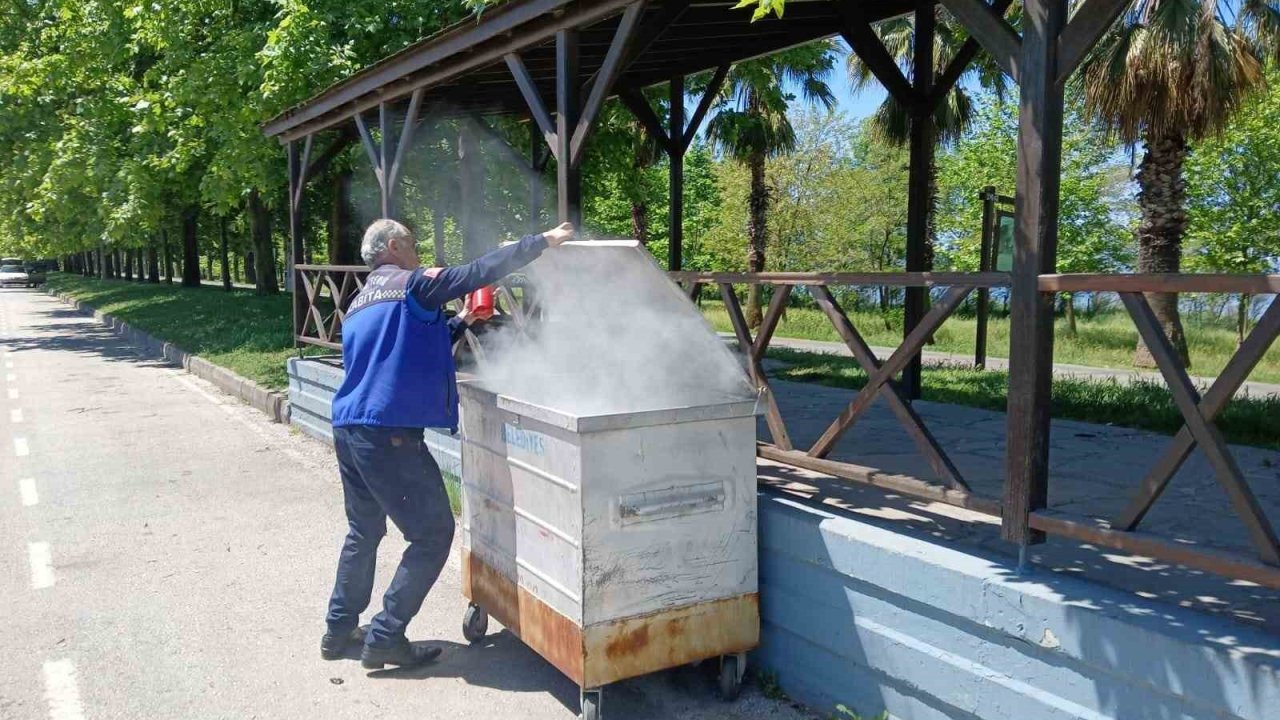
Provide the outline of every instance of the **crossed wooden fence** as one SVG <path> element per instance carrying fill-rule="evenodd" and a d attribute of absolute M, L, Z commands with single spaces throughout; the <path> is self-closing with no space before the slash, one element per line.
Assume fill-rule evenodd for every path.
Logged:
<path fill-rule="evenodd" d="M 693 300 L 708 286 L 717 286 L 752 381 L 761 391 L 770 441 L 757 443 L 759 457 L 927 500 L 961 507 L 1008 520 L 1001 501 L 975 493 L 903 393 L 895 378 L 973 291 L 1010 285 L 1008 273 L 732 273 L 670 272 Z M 1280 276 L 1148 275 L 1041 275 L 1041 293 L 1106 291 L 1118 293 L 1169 386 L 1185 423 L 1134 492 L 1123 511 L 1107 525 L 1045 508 L 1032 508 L 1024 521 L 1034 530 L 1280 588 L 1280 540 L 1214 422 L 1280 334 L 1280 301 L 1273 301 L 1212 386 L 1201 397 L 1161 329 L 1144 294 L 1154 292 L 1280 294 Z M 762 365 L 786 305 L 796 287 L 807 290 L 869 380 L 810 447 L 796 449 Z M 1141 522 L 1195 447 L 1200 446 L 1256 549 L 1259 560 L 1190 545 L 1137 530 Z M 878 359 L 832 293 L 831 286 L 877 286 L 945 288 L 929 310 L 885 361 Z M 345 308 L 361 287 L 368 270 L 361 266 L 298 265 L 299 309 L 295 341 L 339 350 Z M 881 397 L 937 477 L 930 479 L 890 473 L 829 457 L 835 445 Z M 773 287 L 772 298 L 759 327 L 753 336 L 733 286 L 745 284 Z M 499 290 L 503 310 L 520 326 L 530 312 L 507 287 Z M 481 351 L 472 337 L 466 338 L 472 350 Z"/>

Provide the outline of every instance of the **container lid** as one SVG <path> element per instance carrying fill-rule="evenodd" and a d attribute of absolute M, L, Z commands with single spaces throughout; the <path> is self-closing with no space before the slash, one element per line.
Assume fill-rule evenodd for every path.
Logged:
<path fill-rule="evenodd" d="M 543 423 L 579 434 L 734 418 L 751 417 L 759 414 L 759 404 L 755 399 L 747 400 L 726 398 L 724 402 L 673 408 L 660 408 L 630 412 L 575 415 L 545 406 L 504 395 L 496 395 L 496 407 L 520 417 Z M 458 384 L 462 394 L 494 397 L 495 393 L 475 381 Z"/>

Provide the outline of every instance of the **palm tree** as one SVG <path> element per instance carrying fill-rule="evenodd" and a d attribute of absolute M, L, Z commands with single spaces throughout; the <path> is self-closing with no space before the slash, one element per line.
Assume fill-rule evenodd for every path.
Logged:
<path fill-rule="evenodd" d="M 957 80 L 933 115 L 936 142 L 945 145 L 959 139 L 970 125 L 975 115 L 975 101 Z M 891 146 L 900 147 L 909 144 L 911 128 L 910 110 L 888 94 L 869 120 L 872 137 Z M 911 78 L 914 71 L 914 16 L 904 16 L 877 23 L 874 29 L 890 56 L 895 58 L 905 77 Z M 940 76 L 968 38 L 969 33 L 938 4 L 937 9 L 933 58 L 935 78 Z M 981 51 L 970 64 L 965 75 L 976 79 L 980 86 L 1002 97 L 1008 89 L 1008 79 L 987 53 Z M 934 213 L 937 201 L 937 168 L 931 158 L 927 171 L 929 186 L 925 244 L 925 270 L 932 270 L 934 257 Z M 854 52 L 847 57 L 847 71 L 853 90 L 858 91 L 881 85 L 870 69 Z"/>
<path fill-rule="evenodd" d="M 762 58 L 737 64 L 730 71 L 717 99 L 714 116 L 706 126 L 709 139 L 728 156 L 748 167 L 750 174 L 748 229 L 748 272 L 761 272 L 765 269 L 769 194 L 765 176 L 766 159 L 791 151 L 795 144 L 795 133 L 786 113 L 796 98 L 790 87 L 796 88 L 805 101 L 820 104 L 830 110 L 835 105 L 835 97 L 825 80 L 834 63 L 831 43 L 822 41 L 801 46 Z M 758 327 L 762 321 L 759 285 L 752 285 L 748 293 L 746 314 L 749 326 Z"/>
<path fill-rule="evenodd" d="M 1144 152 L 1136 174 L 1140 220 L 1138 231 L 1138 272 L 1175 273 L 1180 269 L 1182 241 L 1187 225 L 1183 168 L 1191 142 L 1220 133 L 1234 111 L 1252 94 L 1265 88 L 1264 62 L 1280 58 L 1280 11 L 1268 0 L 1138 0 L 1086 59 L 1079 74 L 1087 111 L 1132 148 L 1141 145 Z M 1151 306 L 1185 366 L 1190 364 L 1175 293 L 1152 294 Z M 1135 365 L 1154 366 L 1150 353 L 1139 339 Z"/>

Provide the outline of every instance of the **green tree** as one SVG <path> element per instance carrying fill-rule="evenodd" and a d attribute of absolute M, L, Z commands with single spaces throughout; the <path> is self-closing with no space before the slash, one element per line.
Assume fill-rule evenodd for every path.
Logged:
<path fill-rule="evenodd" d="M 1188 215 L 1189 264 L 1194 268 L 1215 272 L 1254 273 L 1274 271 L 1280 255 L 1280 154 L 1280 96 L 1270 93 L 1251 98 L 1228 123 L 1221 134 L 1195 144 L 1186 164 Z M 1251 297 L 1242 293 L 1237 298 L 1237 333 L 1241 342 L 1247 330 Z M 1268 85 L 1280 83 L 1280 70 L 1271 69 Z"/>
<path fill-rule="evenodd" d="M 1280 19 L 1276 6 L 1267 0 L 1244 0 L 1238 3 L 1215 0 L 1138 0 L 1084 61 L 1079 73 L 1087 110 L 1130 146 L 1141 145 L 1143 154 L 1136 176 L 1139 187 L 1138 272 L 1171 273 L 1180 272 L 1183 238 L 1187 224 L 1184 169 L 1189 143 L 1218 134 L 1250 95 L 1267 85 L 1262 63 L 1280 51 L 1277 35 Z M 1191 365 L 1175 294 L 1163 293 L 1152 296 L 1152 308 L 1185 365 Z M 1134 363 L 1143 366 L 1154 365 L 1149 350 L 1140 341 Z"/>
<path fill-rule="evenodd" d="M 788 152 L 795 145 L 795 133 L 787 114 L 797 95 L 787 89 L 788 85 L 796 87 L 804 101 L 834 107 L 835 97 L 824 79 L 833 67 L 834 59 L 831 43 L 820 41 L 738 64 L 731 69 L 715 104 L 715 114 L 707 126 L 707 135 L 726 155 L 745 166 L 750 174 L 748 237 L 748 272 L 761 272 L 765 269 L 769 194 L 765 179 L 766 159 Z M 759 285 L 751 285 L 747 300 L 747 322 L 756 328 L 762 321 Z"/>
<path fill-rule="evenodd" d="M 963 83 L 971 80 L 1002 97 L 1007 90 L 1007 77 L 986 52 L 979 54 L 949 91 L 932 115 L 936 143 L 944 147 L 959 138 L 974 120 L 974 99 Z M 914 72 L 915 33 L 914 16 L 902 16 L 876 24 L 874 30 L 889 53 L 897 62 L 905 77 L 911 78 Z M 871 117 L 869 128 L 877 138 L 892 145 L 905 146 L 909 144 L 912 124 L 910 110 L 888 93 Z M 935 78 L 940 76 L 968 38 L 968 32 L 939 5 L 936 9 L 935 40 L 933 46 L 933 70 Z M 926 170 L 929 186 L 925 241 L 925 270 L 932 269 L 935 255 L 935 219 L 938 193 L 936 161 L 931 161 Z M 879 81 L 857 54 L 851 52 L 847 59 L 847 71 L 854 90 L 859 92 L 879 85 Z"/>

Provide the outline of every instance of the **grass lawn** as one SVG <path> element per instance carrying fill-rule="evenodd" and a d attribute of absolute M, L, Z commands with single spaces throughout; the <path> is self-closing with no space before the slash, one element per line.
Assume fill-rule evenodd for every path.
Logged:
<path fill-rule="evenodd" d="M 287 387 L 285 362 L 288 357 L 297 354 L 292 341 L 292 309 L 290 296 L 284 293 L 271 297 L 258 297 L 250 290 L 227 291 L 211 287 L 192 288 L 121 281 L 105 281 L 58 273 L 49 275 L 48 286 L 210 361 L 225 367 L 270 389 L 280 390 Z"/>
<path fill-rule="evenodd" d="M 1051 413 L 1054 418 L 1070 419 L 1150 430 L 1173 435 L 1182 425 L 1181 417 L 1164 383 L 1142 381 L 1125 385 L 1112 379 L 1091 380 L 1054 378 Z M 1008 372 L 951 366 L 925 365 L 922 394 L 924 400 L 1002 411 L 1006 409 Z M 1280 449 L 1280 397 L 1235 399 L 1218 417 L 1217 423 L 1228 442 Z M 768 351 L 768 356 L 788 365 L 772 372 L 773 377 L 858 390 L 866 384 L 867 376 L 852 358 L 778 349 Z"/>
<path fill-rule="evenodd" d="M 195 289 L 84 278 L 72 275 L 52 274 L 48 286 L 275 390 L 286 388 L 285 360 L 299 351 L 292 347 L 290 297 L 286 294 L 261 298 L 248 291 L 204 287 Z M 1159 383 L 1120 384 L 1113 381 L 1055 379 L 1053 393 L 1053 416 L 1173 433 L 1180 427 L 1180 418 L 1167 390 Z M 923 399 L 1004 411 L 1008 376 L 1002 371 L 978 371 L 966 367 L 926 367 Z M 1280 448 L 1280 399 L 1250 399 L 1231 402 L 1218 421 L 1229 442 Z M 774 374 L 779 378 L 860 389 L 867 377 L 851 358 L 776 349 L 768 355 L 790 365 Z M 784 328 L 791 336 L 836 340 L 820 333 L 830 331 L 824 316 L 813 310 L 791 309 Z M 960 351 L 971 348 L 972 321 L 957 318 L 943 328 L 937 349 Z M 877 316 L 854 317 L 872 344 L 893 345 L 898 341 Z M 1120 332 L 1118 319 L 1100 321 L 1097 335 L 1112 338 L 1117 359 L 1131 350 L 1132 340 Z M 1273 348 L 1267 359 L 1273 374 L 1252 376 L 1260 380 L 1280 380 L 1280 362 Z M 993 344 L 1007 346 L 1007 321 L 993 325 Z M 1081 358 L 1061 354 L 1079 346 L 1059 341 L 1059 361 L 1082 362 Z M 709 317 L 728 326 L 722 308 L 706 303 Z M 1081 339 L 1090 336 L 1094 329 L 1081 323 Z M 1204 347 L 1203 339 L 1192 334 L 1193 347 Z M 1225 331 L 1230 347 L 1235 340 Z M 960 338 L 967 326 L 970 336 Z M 1203 364 L 1197 371 L 1209 372 Z"/>
<path fill-rule="evenodd" d="M 1116 312 L 1089 318 L 1078 317 L 1078 336 L 1068 337 L 1066 321 L 1058 319 L 1054 352 L 1055 362 L 1107 368 L 1131 368 L 1138 333 L 1126 313 Z M 1193 323 L 1184 319 L 1193 367 L 1189 370 L 1194 376 L 1213 377 L 1220 373 L 1236 349 L 1236 336 L 1231 328 Z M 841 342 L 826 315 L 817 308 L 789 308 L 775 333 L 776 337 Z M 953 316 L 938 329 L 934 345 L 926 346 L 925 350 L 973 355 L 976 332 L 976 319 Z M 886 328 L 884 318 L 880 314 L 849 312 L 850 319 L 867 342 L 873 346 L 898 347 L 902 338 L 901 315 L 891 319 L 891 328 Z M 1009 337 L 1009 320 L 992 316 L 989 323 L 988 352 L 989 357 L 1008 357 Z M 1260 382 L 1280 382 L 1280 342 L 1267 352 L 1248 379 Z M 704 300 L 702 305 L 705 317 L 721 332 L 733 332 L 722 302 Z"/>

